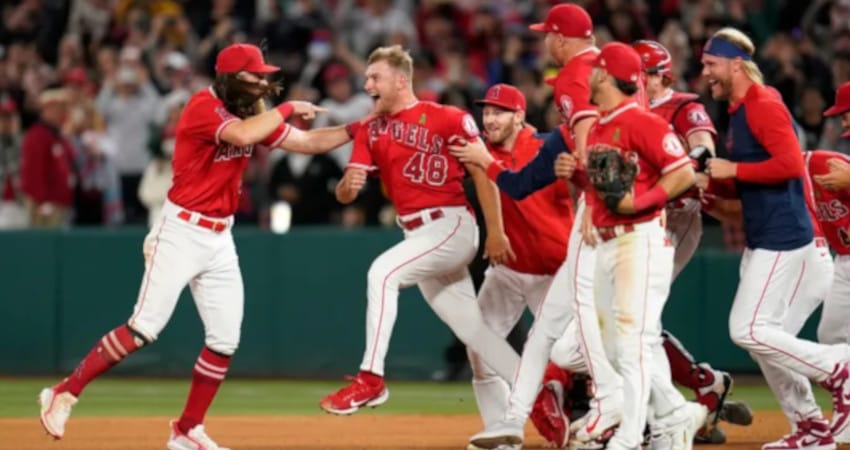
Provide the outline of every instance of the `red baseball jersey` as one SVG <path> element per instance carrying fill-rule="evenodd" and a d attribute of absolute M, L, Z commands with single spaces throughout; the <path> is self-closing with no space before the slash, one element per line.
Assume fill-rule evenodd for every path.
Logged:
<path fill-rule="evenodd" d="M 718 134 L 703 104 L 698 101 L 698 96 L 694 94 L 678 92 L 669 89 L 666 95 L 649 102 L 650 110 L 664 118 L 667 122 L 671 124 L 674 130 L 680 137 L 683 143 L 687 148 L 687 139 L 690 134 L 697 131 L 707 131 L 714 136 Z"/>
<path fill-rule="evenodd" d="M 829 173 L 828 160 L 835 158 L 850 163 L 850 159 L 846 155 L 835 152 L 822 150 L 806 151 L 805 156 L 807 171 L 806 179 L 810 182 L 811 192 L 810 197 L 814 204 L 817 222 L 822 231 L 822 236 L 826 238 L 829 244 L 836 253 L 843 255 L 850 254 L 850 190 L 831 191 L 826 189 L 810 178 L 815 175 L 824 175 Z M 818 237 L 816 228 L 815 236 Z"/>
<path fill-rule="evenodd" d="M 678 92 L 668 89 L 667 93 L 659 98 L 650 101 L 649 106 L 651 111 L 661 116 L 668 122 L 679 137 L 684 147 L 689 150 L 688 138 L 691 133 L 698 131 L 708 131 L 714 138 L 718 134 L 703 104 L 698 101 L 699 97 L 695 94 Z M 683 200 L 687 198 L 698 198 L 699 192 L 697 188 L 693 187 L 670 202 L 671 208 L 679 208 L 684 205 Z"/>
<path fill-rule="evenodd" d="M 479 138 L 479 131 L 473 118 L 468 113 L 457 108 L 424 101 L 419 101 L 395 114 L 375 117 L 361 127 L 354 139 L 354 146 L 348 167 L 377 170 L 389 197 L 398 213 L 404 215 L 428 208 L 468 205 L 463 187 L 465 168 L 447 149 L 448 144 L 455 140 L 470 140 Z"/>
<path fill-rule="evenodd" d="M 254 145 L 240 147 L 220 140 L 221 134 L 225 127 L 240 120 L 225 109 L 223 102 L 216 95 L 211 87 L 192 95 L 178 121 L 172 165 L 173 169 L 173 182 L 168 194 L 168 199 L 183 208 L 212 217 L 228 217 L 238 209 L 242 183 L 242 174 L 254 151 Z M 260 144 L 274 148 L 287 137 L 290 127 L 285 123 Z"/>
<path fill-rule="evenodd" d="M 572 134 L 572 127 L 583 118 L 599 116 L 595 106 L 590 101 L 590 92 L 589 79 L 592 69 L 592 64 L 600 51 L 595 47 L 590 47 L 576 55 L 567 62 L 554 79 L 546 81 L 554 87 L 553 95 L 556 106 L 569 130 L 569 133 L 562 133 L 569 147 L 574 150 L 574 138 Z"/>
<path fill-rule="evenodd" d="M 678 137 L 663 118 L 641 107 L 634 99 L 629 99 L 604 115 L 591 127 L 588 138 L 588 153 L 600 151 L 616 150 L 625 158 L 635 163 L 638 168 L 633 187 L 633 193 L 636 197 L 651 189 L 663 175 L 691 163 Z M 609 227 L 622 224 L 645 222 L 659 216 L 663 208 L 651 209 L 638 214 L 630 215 L 614 214 L 608 210 L 599 194 L 589 185 L 588 200 L 593 209 L 593 222 L 596 227 Z"/>
<path fill-rule="evenodd" d="M 517 258 L 509 261 L 506 265 L 517 272 L 535 274 L 554 274 L 566 258 L 567 243 L 574 218 L 574 214 L 571 195 L 566 182 L 559 180 L 519 201 L 500 191 L 500 196 L 504 228 Z M 488 143 L 491 154 L 507 168 L 517 171 L 534 159 L 543 143 L 534 133 L 530 127 L 525 127 L 519 132 L 512 150 Z"/>

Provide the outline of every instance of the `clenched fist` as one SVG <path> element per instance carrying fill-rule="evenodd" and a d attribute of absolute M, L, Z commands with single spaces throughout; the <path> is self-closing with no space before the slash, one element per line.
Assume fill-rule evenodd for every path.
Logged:
<path fill-rule="evenodd" d="M 556 177 L 566 179 L 571 178 L 575 170 L 577 163 L 576 157 L 568 153 L 560 153 L 557 158 L 555 164 L 554 169 Z"/>
<path fill-rule="evenodd" d="M 366 170 L 354 168 L 347 168 L 343 177 L 337 185 L 336 190 L 336 196 L 338 201 L 345 204 L 353 202 L 366 183 L 367 175 Z"/>

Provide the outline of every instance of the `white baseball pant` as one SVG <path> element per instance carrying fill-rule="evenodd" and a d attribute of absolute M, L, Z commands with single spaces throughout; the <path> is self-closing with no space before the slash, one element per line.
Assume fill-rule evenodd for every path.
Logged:
<path fill-rule="evenodd" d="M 850 255 L 837 255 L 834 265 L 834 276 L 831 288 L 827 294 L 817 332 L 819 342 L 829 344 L 850 343 Z"/>
<path fill-rule="evenodd" d="M 424 224 L 416 229 L 404 232 L 405 239 L 378 256 L 368 271 L 366 337 L 366 347 L 360 369 L 380 375 L 384 375 L 384 363 L 398 308 L 398 290 L 403 287 L 418 285 L 425 299 L 440 319 L 444 321 L 460 340 L 475 352 L 504 379 L 510 379 L 514 374 L 519 358 L 504 338 L 493 332 L 486 324 L 477 303 L 473 285 L 467 266 L 475 255 L 478 242 L 478 229 L 473 217 L 465 207 L 442 207 L 443 217 L 431 221 L 432 208 L 399 218 L 402 223 L 419 216 Z"/>
<path fill-rule="evenodd" d="M 675 280 L 694 255 L 699 245 L 703 230 L 701 213 L 699 200 L 694 199 L 683 199 L 683 206 L 674 208 L 669 206 L 666 210 L 666 229 L 675 249 L 674 256 L 674 266 L 672 280 Z"/>
<path fill-rule="evenodd" d="M 606 358 L 599 327 L 599 322 L 593 297 L 594 274 L 596 250 L 584 244 L 580 226 L 574 226 L 571 230 L 566 260 L 558 270 L 540 307 L 524 348 L 519 368 L 511 393 L 506 418 L 513 421 L 526 421 L 541 386 L 541 381 L 550 356 L 557 365 L 574 371 L 590 373 L 595 398 L 593 406 L 599 414 L 603 404 L 621 398 L 622 381 Z M 585 209 L 584 195 L 577 201 L 576 222 L 580 221 Z"/>
<path fill-rule="evenodd" d="M 230 227 L 233 223 L 232 216 L 225 219 L 201 216 L 197 213 L 191 213 L 190 220 L 195 222 L 202 218 L 216 222 L 225 222 L 229 224 L 225 230 L 218 233 L 178 218 L 178 213 L 185 210 L 166 199 L 160 223 L 148 233 L 143 245 L 146 269 L 133 315 L 128 321 L 128 325 L 151 341 L 155 340 L 170 319 L 182 291 L 188 282 L 205 330 L 205 343 L 208 348 L 222 354 L 232 355 L 238 347 L 243 316 L 244 296 L 243 282 Z"/>
<path fill-rule="evenodd" d="M 791 382 L 789 373 L 794 372 L 810 380 L 821 382 L 827 379 L 836 365 L 847 356 L 846 346 L 821 344 L 798 338 L 785 328 L 789 302 L 793 305 L 789 298 L 802 280 L 804 264 L 814 250 L 815 243 L 811 242 L 803 247 L 786 251 L 775 251 L 763 249 L 745 249 L 740 266 L 740 283 L 730 312 L 729 327 L 732 340 L 750 353 L 763 369 L 769 367 L 765 375 L 772 388 L 784 389 L 779 386 Z M 812 413 L 796 410 L 801 405 L 794 405 L 795 412 Z M 796 395 L 801 398 L 808 394 Z M 793 384 L 799 385 L 800 379 Z"/>
<path fill-rule="evenodd" d="M 478 294 L 478 303 L 485 321 L 490 328 L 503 339 L 507 336 L 519 320 L 526 307 L 536 314 L 553 279 L 553 275 L 542 275 L 522 273 L 502 265 L 489 267 L 486 271 L 484 280 Z M 473 376 L 472 381 L 473 390 L 485 428 L 502 419 L 507 409 L 510 386 L 508 381 L 498 376 L 474 351 L 467 349 Z"/>
<path fill-rule="evenodd" d="M 833 271 L 833 263 L 827 247 L 822 240 L 809 248 L 804 259 L 800 275 L 796 281 L 794 288 L 787 297 L 787 310 L 783 323 L 783 329 L 790 334 L 796 336 L 814 311 L 824 300 L 832 283 Z M 821 411 L 815 400 L 809 379 L 799 373 L 788 370 L 775 361 L 751 353 L 761 369 L 768 385 L 775 396 L 788 420 L 793 424 L 802 419 L 823 417 Z"/>
<path fill-rule="evenodd" d="M 624 402 L 620 425 L 612 438 L 625 448 L 639 448 L 643 439 L 643 431 L 648 418 L 649 402 L 652 397 L 654 417 L 662 417 L 685 404 L 685 400 L 672 385 L 669 366 L 661 342 L 660 318 L 669 293 L 673 266 L 674 250 L 659 219 L 633 225 L 635 230 L 598 244 L 595 278 L 596 302 L 600 317 L 602 334 L 606 352 L 622 377 Z"/>

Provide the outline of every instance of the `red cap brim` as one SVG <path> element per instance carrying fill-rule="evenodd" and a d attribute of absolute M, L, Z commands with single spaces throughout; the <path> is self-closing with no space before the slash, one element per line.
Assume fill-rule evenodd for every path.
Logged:
<path fill-rule="evenodd" d="M 824 111 L 823 116 L 826 117 L 838 116 L 850 110 L 850 105 L 835 105 Z"/>
<path fill-rule="evenodd" d="M 253 73 L 264 73 L 264 74 L 276 72 L 280 70 L 280 68 L 273 65 L 263 64 L 257 69 L 259 70 L 246 70 Z"/>
<path fill-rule="evenodd" d="M 506 103 L 503 103 L 491 100 L 483 99 L 475 100 L 475 104 L 480 105 L 489 105 L 496 106 L 500 108 L 512 111 L 518 111 L 519 109 Z"/>
<path fill-rule="evenodd" d="M 536 24 L 531 24 L 528 28 L 533 31 L 543 32 L 547 32 L 548 28 L 546 27 L 545 23 L 534 23 Z"/>

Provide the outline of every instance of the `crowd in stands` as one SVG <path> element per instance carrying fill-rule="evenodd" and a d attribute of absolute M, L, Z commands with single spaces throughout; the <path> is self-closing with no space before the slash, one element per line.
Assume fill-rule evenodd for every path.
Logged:
<path fill-rule="evenodd" d="M 503 82 L 517 85 L 529 99 L 527 121 L 541 132 L 550 130 L 560 122 L 545 78 L 558 71 L 542 50 L 542 36 L 527 29 L 529 24 L 541 21 L 554 0 L 14 0 L 3 2 L 0 17 L 0 229 L 40 226 L 144 225 L 155 216 L 169 186 L 176 119 L 190 94 L 210 84 L 216 52 L 234 41 L 261 44 L 270 62 L 283 68 L 276 76 L 284 88 L 278 101 L 293 99 L 312 101 L 330 110 L 311 123 L 295 120 L 294 125 L 305 128 L 347 123 L 370 112 L 371 100 L 362 90 L 365 57 L 378 45 L 401 44 L 412 52 L 415 62 L 414 87 L 419 98 L 459 106 L 479 115 L 473 103 L 492 84 Z M 850 0 L 578 0 L 593 15 L 598 46 L 613 40 L 657 39 L 673 53 L 677 88 L 701 94 L 721 135 L 719 149 L 722 155 L 727 106 L 707 98 L 699 60 L 705 39 L 725 24 L 741 28 L 754 38 L 767 83 L 777 88 L 797 122 L 804 148 L 825 148 L 850 153 L 850 142 L 840 140 L 838 123 L 821 117 L 838 84 L 850 80 Z M 244 176 L 243 196 L 237 219 L 239 226 L 267 226 L 269 205 L 282 200 L 291 204 L 293 226 L 334 223 L 347 227 L 393 224 L 393 214 L 376 179 L 357 203 L 346 207 L 337 203 L 332 193 L 351 151 L 350 144 L 325 155 L 308 156 L 258 151 Z"/>

